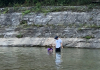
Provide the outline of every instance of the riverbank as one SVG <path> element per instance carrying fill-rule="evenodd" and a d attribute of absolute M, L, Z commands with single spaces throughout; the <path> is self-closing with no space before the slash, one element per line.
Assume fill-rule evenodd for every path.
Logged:
<path fill-rule="evenodd" d="M 4 8 L 6 9 L 1 8 L 0 23 L 0 46 L 7 46 L 12 47 L 10 46 L 16 47 L 20 47 L 24 46 L 31 47 L 37 46 L 38 47 L 47 46 L 52 43 L 54 42 L 54 38 L 56 35 L 63 39 L 63 46 L 65 47 L 90 48 L 100 48 L 100 28 L 100 8 L 96 7 L 97 8 L 82 6 L 56 6 L 52 7 L 48 6 L 49 7 L 42 8 L 42 11 L 38 10 L 37 13 L 33 7 L 16 8 L 18 7 L 12 8 Z M 46 9 L 47 8 L 49 9 Z"/>
<path fill-rule="evenodd" d="M 28 37 L 24 37 L 26 38 L 0 38 L 0 47 L 47 47 L 51 44 L 53 44 L 54 47 L 55 42 L 54 38 L 38 38 L 30 37 L 32 38 Z M 61 38 L 63 42 L 63 46 L 67 48 L 91 48 L 89 49 L 96 48 L 100 48 L 100 39 L 90 39 L 86 40 L 88 39 L 78 38 Z"/>

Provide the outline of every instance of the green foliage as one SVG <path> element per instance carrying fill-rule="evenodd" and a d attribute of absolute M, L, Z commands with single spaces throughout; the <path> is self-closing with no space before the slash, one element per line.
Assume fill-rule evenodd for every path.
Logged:
<path fill-rule="evenodd" d="M 41 8 L 41 3 L 39 2 L 37 3 L 36 4 L 36 8 Z"/>
<path fill-rule="evenodd" d="M 90 25 L 86 27 L 89 28 L 96 28 L 96 29 L 100 28 L 100 26 L 96 25 L 92 24 L 94 25 Z"/>
<path fill-rule="evenodd" d="M 39 27 L 43 27 L 45 25 L 34 24 L 31 26 Z"/>
<path fill-rule="evenodd" d="M 18 3 L 14 3 L 13 7 L 14 6 L 15 7 L 19 7 L 21 5 Z"/>
<path fill-rule="evenodd" d="M 5 8 L 3 12 L 3 14 L 6 14 L 8 12 L 8 8 Z"/>
<path fill-rule="evenodd" d="M 95 37 L 91 36 L 88 35 L 82 38 L 89 39 L 93 38 Z"/>
<path fill-rule="evenodd" d="M 27 28 L 31 26 L 26 23 L 28 22 L 24 20 L 23 19 L 20 23 L 19 27 Z"/>
<path fill-rule="evenodd" d="M 60 5 L 58 6 L 67 5 L 84 5 L 92 3 L 92 0 L 0 0 L 0 7 L 11 6 L 15 6 L 13 5 L 18 6 L 22 5 L 27 6 L 37 6 L 38 4 L 38 7 L 41 3 L 42 6 L 43 6 L 47 5 L 45 6 L 49 5 L 47 6 L 54 5 Z M 39 5 L 38 3 L 40 3 Z"/>
<path fill-rule="evenodd" d="M 22 12 L 22 15 L 26 15 L 26 14 L 30 13 L 30 10 L 25 10 L 27 11 Z"/>
<path fill-rule="evenodd" d="M 88 27 L 92 28 L 98 28 L 98 26 L 96 25 L 92 25 Z"/>
<path fill-rule="evenodd" d="M 21 33 L 15 37 L 19 38 L 22 38 L 23 36 Z"/>
<path fill-rule="evenodd" d="M 35 12 L 42 12 L 41 3 L 35 3 L 37 4 L 33 7 L 32 11 Z"/>
<path fill-rule="evenodd" d="M 88 7 L 88 9 L 93 9 L 94 5 L 95 4 L 90 4 L 86 7 Z"/>
<path fill-rule="evenodd" d="M 24 21 L 24 20 L 20 22 L 20 26 L 21 25 L 27 24 L 27 21 Z"/>
<path fill-rule="evenodd" d="M 82 31 L 82 28 L 78 28 L 79 31 Z"/>

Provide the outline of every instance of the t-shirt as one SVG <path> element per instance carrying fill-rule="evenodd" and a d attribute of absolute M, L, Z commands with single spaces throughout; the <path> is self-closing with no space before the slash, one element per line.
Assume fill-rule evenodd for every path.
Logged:
<path fill-rule="evenodd" d="M 48 48 L 48 51 L 53 50 L 52 48 Z"/>
<path fill-rule="evenodd" d="M 57 40 L 56 41 L 56 48 L 60 48 L 61 46 L 62 41 L 63 40 L 59 39 Z"/>

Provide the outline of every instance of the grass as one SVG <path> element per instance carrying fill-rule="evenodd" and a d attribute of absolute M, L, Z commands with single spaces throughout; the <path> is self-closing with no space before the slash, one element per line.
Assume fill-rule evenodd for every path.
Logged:
<path fill-rule="evenodd" d="M 89 20 L 89 21 L 93 20 L 93 18 L 92 16 Z"/>
<path fill-rule="evenodd" d="M 32 26 L 39 27 L 43 27 L 45 25 L 33 24 L 32 25 Z"/>
<path fill-rule="evenodd" d="M 22 13 L 23 16 L 31 12 L 30 10 L 27 10 L 23 12 Z"/>
<path fill-rule="evenodd" d="M 91 36 L 88 35 L 82 38 L 89 39 L 93 38 L 95 37 Z"/>
<path fill-rule="evenodd" d="M 98 28 L 96 29 L 100 28 L 100 26 L 94 24 L 86 27 L 89 28 Z"/>
<path fill-rule="evenodd" d="M 66 7 L 56 8 L 52 9 L 51 12 L 55 12 L 62 11 L 69 11 L 67 10 L 72 11 L 75 12 L 73 11 L 79 12 L 83 12 L 88 10 L 85 8 L 80 7 L 76 7 L 72 6 L 73 7 L 68 6 L 70 7 Z"/>
<path fill-rule="evenodd" d="M 15 37 L 19 38 L 23 38 L 23 36 L 20 32 L 20 34 Z"/>
<path fill-rule="evenodd" d="M 95 24 L 90 25 L 85 23 L 83 24 L 79 23 L 81 24 L 71 24 L 69 23 L 68 25 L 58 24 L 59 25 L 52 24 L 48 24 L 44 25 L 40 24 L 34 24 L 34 23 L 29 25 L 28 26 L 27 21 L 23 20 L 24 21 L 21 21 L 19 26 L 18 27 L 28 28 L 33 26 L 34 27 L 48 27 L 49 26 L 53 28 L 57 27 L 61 27 L 66 28 L 67 27 L 74 28 L 78 28 L 78 31 L 81 31 L 85 29 L 86 28 L 92 28 L 99 29 L 100 27 L 100 26 L 99 26 Z"/>
<path fill-rule="evenodd" d="M 90 7 L 94 8 L 95 7 L 90 5 L 86 6 L 41 6 L 40 2 L 39 4 L 38 2 L 35 6 L 29 7 L 23 7 L 22 9 L 22 5 L 20 8 L 19 6 L 17 7 L 18 4 L 15 4 L 13 7 L 13 9 L 6 7 L 8 8 L 6 8 L 2 11 L 0 12 L 4 14 L 5 14 L 9 12 L 10 10 L 16 12 L 14 11 L 18 12 L 22 12 L 22 14 L 23 16 L 30 13 L 31 12 L 40 13 L 40 12 L 45 14 L 43 15 L 45 15 L 50 12 L 56 12 L 67 11 L 80 12 L 86 12 L 90 11 L 91 8 Z M 92 17 L 91 16 L 90 20 L 94 19 Z"/>
<path fill-rule="evenodd" d="M 63 6 L 59 7 L 54 7 L 51 9 L 45 9 L 40 12 L 46 13 L 44 12 L 48 13 L 46 12 L 54 12 L 67 11 L 80 12 L 84 12 L 88 10 L 87 8 L 82 7 L 78 7 L 70 6 L 72 7 L 68 6 L 65 7 Z"/>
<path fill-rule="evenodd" d="M 29 28 L 30 27 L 27 23 L 27 21 L 23 20 L 19 23 L 21 24 L 16 27 L 21 28 Z"/>
<path fill-rule="evenodd" d="M 3 12 L 3 14 L 6 14 L 8 12 L 8 8 L 5 8 Z"/>
<path fill-rule="evenodd" d="M 95 4 L 91 4 L 87 5 L 88 9 L 93 9 L 95 6 Z"/>
<path fill-rule="evenodd" d="M 78 28 L 78 31 L 82 31 L 82 28 Z"/>
<path fill-rule="evenodd" d="M 23 20 L 20 22 L 20 26 L 21 25 L 27 24 L 27 21 Z"/>
<path fill-rule="evenodd" d="M 79 26 L 78 30 L 80 31 L 84 30 L 81 28 L 92 28 L 99 29 L 100 27 L 100 25 L 96 25 L 94 24 L 90 25 L 86 24 L 82 24 L 84 25 Z"/>
<path fill-rule="evenodd" d="M 18 28 L 25 28 L 26 29 L 32 27 L 42 27 L 46 25 L 38 24 L 32 24 L 28 25 L 27 23 L 28 22 L 24 20 L 20 22 L 20 25 L 18 25 Z"/>

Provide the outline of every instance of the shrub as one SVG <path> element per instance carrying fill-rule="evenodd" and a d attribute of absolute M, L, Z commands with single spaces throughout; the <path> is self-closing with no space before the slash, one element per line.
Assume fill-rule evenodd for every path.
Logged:
<path fill-rule="evenodd" d="M 27 21 L 23 20 L 20 22 L 20 25 L 27 24 Z"/>
<path fill-rule="evenodd" d="M 92 0 L 7 0 L 9 1 L 5 0 L 0 0 L 0 7 L 10 6 L 8 5 L 12 6 L 10 5 L 15 6 L 13 5 L 17 6 L 22 5 L 26 6 L 30 6 L 35 5 L 33 6 L 39 5 L 37 6 L 42 5 L 44 6 L 47 5 L 45 6 L 49 5 L 47 6 L 53 5 L 51 6 L 56 5 L 61 5 L 59 6 L 64 5 L 82 5 L 91 4 L 92 2 Z M 39 4 L 38 5 L 38 3 L 39 3 Z"/>
<path fill-rule="evenodd" d="M 88 35 L 82 38 L 89 39 L 93 38 L 95 37 L 91 36 Z"/>
<path fill-rule="evenodd" d="M 27 11 L 22 12 L 22 15 L 26 15 L 26 14 L 30 13 L 30 10 L 25 10 Z"/>
<path fill-rule="evenodd" d="M 23 36 L 21 33 L 15 37 L 19 38 L 22 38 Z"/>

